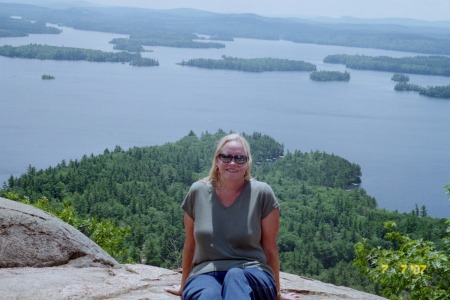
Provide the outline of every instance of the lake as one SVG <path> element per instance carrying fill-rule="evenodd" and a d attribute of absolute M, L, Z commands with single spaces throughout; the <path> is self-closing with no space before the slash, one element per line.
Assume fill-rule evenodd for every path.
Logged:
<path fill-rule="evenodd" d="M 443 187 L 450 182 L 450 101 L 423 97 L 415 93 L 394 92 L 393 73 L 349 70 L 351 77 L 350 82 L 317 82 L 310 80 L 308 72 L 247 73 L 227 70 L 208 70 L 180 66 L 175 63 L 194 58 L 219 58 L 223 55 L 245 58 L 268 57 L 302 60 L 317 65 L 319 70 L 345 70 L 345 66 L 324 64 L 322 59 L 329 54 L 362 54 L 376 56 L 383 55 L 397 57 L 417 55 L 412 53 L 368 49 L 293 43 L 285 41 L 265 41 L 246 39 L 238 39 L 233 42 L 226 42 L 226 49 L 182 49 L 150 46 L 143 56 L 157 59 L 161 66 L 140 68 L 124 64 L 31 60 L 0 57 L 1 116 L 0 123 L 0 183 L 5 182 L 11 174 L 18 177 L 30 165 L 43 169 L 55 165 L 63 160 L 79 159 L 85 154 L 100 154 L 107 148 L 159 145 L 177 141 L 192 130 L 199 135 L 204 132 L 215 132 L 219 129 L 246 133 L 259 132 L 269 135 L 285 145 L 286 150 L 307 152 L 317 150 L 338 155 L 362 166 L 362 187 L 376 199 L 380 208 L 408 212 L 425 204 L 430 216 L 450 218 L 449 199 Z M 109 40 L 122 35 L 64 28 L 61 35 L 33 35 L 21 38 L 0 38 L 0 45 L 24 45 L 32 43 L 113 51 Z M 450 84 L 450 77 L 410 75 L 410 82 L 424 86 Z M 53 75 L 56 80 L 41 80 L 43 74 Z"/>

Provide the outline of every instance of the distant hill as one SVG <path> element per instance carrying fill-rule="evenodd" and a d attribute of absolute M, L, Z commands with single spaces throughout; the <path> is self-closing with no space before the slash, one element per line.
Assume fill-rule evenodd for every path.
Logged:
<path fill-rule="evenodd" d="M 323 17 L 312 17 L 296 18 L 302 20 L 307 20 L 318 23 L 348 24 L 367 24 L 378 25 L 387 24 L 404 26 L 409 27 L 424 27 L 437 28 L 442 27 L 446 28 L 450 27 L 450 21 L 444 21 L 446 20 L 438 21 L 430 21 L 420 20 L 408 18 L 360 18 L 348 16 L 343 17 L 339 18 Z"/>
<path fill-rule="evenodd" d="M 128 34 L 132 40 L 148 46 L 157 45 L 162 45 L 174 47 L 199 47 L 194 40 L 198 38 L 197 34 L 208 36 L 210 40 L 231 40 L 235 38 L 250 38 L 272 40 L 286 40 L 299 43 L 308 43 L 382 49 L 441 55 L 450 55 L 450 36 L 447 32 L 449 22 L 429 22 L 404 19 L 367 19 L 345 18 L 336 20 L 327 18 L 315 19 L 283 18 L 265 17 L 252 14 L 222 14 L 189 9 L 155 10 L 138 8 L 81 6 L 54 8 L 17 4 L 0 3 L 0 17 L 7 18 L 11 16 L 22 16 L 24 20 L 58 24 L 79 29 Z M 0 31 L 12 31 L 18 28 L 8 28 L 0 24 Z M 213 48 L 218 44 L 212 44 Z"/>

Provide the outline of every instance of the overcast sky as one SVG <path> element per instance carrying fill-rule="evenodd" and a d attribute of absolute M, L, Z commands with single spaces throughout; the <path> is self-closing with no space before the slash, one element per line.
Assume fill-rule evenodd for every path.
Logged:
<path fill-rule="evenodd" d="M 159 9 L 182 8 L 194 8 L 208 11 L 224 13 L 253 13 L 266 16 L 289 17 L 328 17 L 337 18 L 350 16 L 360 18 L 405 18 L 432 21 L 450 21 L 450 0 L 15 0 L 15 2 L 23 2 L 33 4 L 51 3 L 52 4 L 64 3 L 66 5 L 71 2 L 82 4 L 87 2 L 111 6 L 127 6 Z"/>
<path fill-rule="evenodd" d="M 84 0 L 100 4 L 134 6 L 141 7 L 160 9 L 188 7 L 206 10 L 215 12 L 234 13 L 249 12 L 269 16 L 291 16 L 308 17 L 325 16 L 338 18 L 344 16 L 350 16 L 364 18 L 410 18 L 424 20 L 450 20 L 450 0 L 191 0 L 187 1 L 177 0 Z"/>

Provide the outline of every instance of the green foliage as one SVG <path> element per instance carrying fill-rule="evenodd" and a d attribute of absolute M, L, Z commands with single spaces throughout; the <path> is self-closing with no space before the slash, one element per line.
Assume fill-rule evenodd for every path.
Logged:
<path fill-rule="evenodd" d="M 335 155 L 317 151 L 306 153 L 297 150 L 293 153 L 289 152 L 281 159 L 276 160 L 275 164 L 266 164 L 261 166 L 257 177 L 262 177 L 268 180 L 278 182 L 285 180 L 296 180 L 312 186 L 323 186 L 333 188 L 340 188 L 344 189 L 361 183 L 360 177 L 361 173 L 360 166 Z"/>
<path fill-rule="evenodd" d="M 450 85 L 445 85 L 447 86 L 430 86 L 425 89 L 422 89 L 419 93 L 422 95 L 430 97 L 437 98 L 450 99 Z"/>
<path fill-rule="evenodd" d="M 285 59 L 265 58 L 246 59 L 230 57 L 224 55 L 221 60 L 207 59 L 203 59 L 199 58 L 181 62 L 180 65 L 185 66 L 193 66 L 201 68 L 214 69 L 226 69 L 243 71 L 248 72 L 284 71 L 312 71 L 316 69 L 315 65 L 301 61 L 297 61 Z"/>
<path fill-rule="evenodd" d="M 386 233 L 386 239 L 391 241 L 389 248 L 378 247 L 370 249 L 367 241 L 360 242 L 355 245 L 355 249 L 356 257 L 354 263 L 362 272 L 368 275 L 370 279 L 381 286 L 383 295 L 391 299 L 413 299 L 434 300 L 450 299 L 450 264 L 449 257 L 450 249 L 449 245 L 450 237 L 450 220 L 448 220 L 447 235 L 444 240 L 447 246 L 444 250 L 440 251 L 436 250 L 434 243 L 422 239 L 414 240 L 393 230 L 397 227 L 395 222 L 386 222 L 385 227 L 390 232 Z"/>
<path fill-rule="evenodd" d="M 263 161 L 269 159 L 274 159 L 278 158 L 284 154 L 284 146 L 281 144 L 274 141 L 274 139 L 266 135 L 256 132 L 252 134 L 248 134 L 242 133 L 243 136 L 248 140 L 251 145 L 251 150 L 252 156 L 254 161 L 258 162 Z"/>
<path fill-rule="evenodd" d="M 310 74 L 310 79 L 316 81 L 349 81 L 350 79 L 350 75 L 347 71 L 343 72 L 335 71 L 315 71 Z"/>
<path fill-rule="evenodd" d="M 424 89 L 423 87 L 418 86 L 418 85 L 405 82 L 400 82 L 396 84 L 394 88 L 395 91 L 412 91 L 421 93 Z"/>
<path fill-rule="evenodd" d="M 405 74 L 399 73 L 395 73 L 391 78 L 391 80 L 398 82 L 408 82 L 409 80 L 409 76 Z"/>
<path fill-rule="evenodd" d="M 124 262 L 126 256 L 125 239 L 130 235 L 131 229 L 128 227 L 119 228 L 113 221 L 109 219 L 105 219 L 100 221 L 96 218 L 92 218 L 84 221 L 82 225 L 88 236 L 95 242 L 104 250 L 119 261 Z"/>
<path fill-rule="evenodd" d="M 149 58 L 145 58 L 139 57 L 141 58 L 137 58 L 130 61 L 130 65 L 133 66 L 144 67 L 153 66 L 157 66 L 160 64 L 154 59 Z"/>
<path fill-rule="evenodd" d="M 63 208 L 57 215 L 61 220 L 76 228 L 80 228 L 84 221 L 83 221 L 79 219 L 75 210 L 73 206 L 68 204 L 67 202 L 63 202 Z M 120 238 L 120 235 L 115 236 Z M 109 237 L 113 239 L 113 236 Z"/>

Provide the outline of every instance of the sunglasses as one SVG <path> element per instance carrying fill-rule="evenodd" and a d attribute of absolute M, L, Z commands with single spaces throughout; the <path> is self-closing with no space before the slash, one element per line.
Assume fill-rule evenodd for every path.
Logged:
<path fill-rule="evenodd" d="M 221 161 L 225 163 L 230 163 L 234 158 L 235 163 L 240 164 L 244 164 L 248 161 L 248 157 L 244 155 L 233 155 L 219 154 L 218 157 Z"/>

